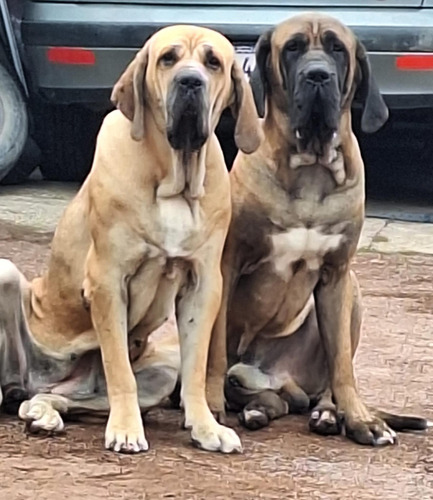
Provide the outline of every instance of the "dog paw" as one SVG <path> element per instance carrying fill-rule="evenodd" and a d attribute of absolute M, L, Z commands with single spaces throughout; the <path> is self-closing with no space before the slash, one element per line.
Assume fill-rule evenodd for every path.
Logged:
<path fill-rule="evenodd" d="M 256 430 L 268 426 L 271 421 L 282 417 L 288 414 L 290 409 L 288 403 L 273 391 L 264 391 L 246 405 L 242 411 L 238 416 L 240 423 L 247 428 L 251 430 Z"/>
<path fill-rule="evenodd" d="M 211 424 L 199 424 L 192 426 L 191 437 L 195 446 L 208 451 L 219 451 L 223 453 L 233 453 L 235 452 L 242 453 L 242 447 L 240 439 L 234 430 L 214 422 Z"/>
<path fill-rule="evenodd" d="M 40 431 L 44 431 L 52 433 L 61 433 L 64 429 L 64 424 L 60 414 L 49 402 L 42 399 L 34 399 L 22 402 L 19 408 L 19 417 L 26 422 L 26 427 L 29 432 L 36 433 Z"/>
<path fill-rule="evenodd" d="M 313 409 L 309 421 L 309 427 L 310 431 L 314 432 L 321 435 L 337 435 L 341 434 L 342 430 L 342 420 L 341 416 L 339 416 L 335 407 L 323 407 Z"/>
<path fill-rule="evenodd" d="M 138 419 L 126 418 L 114 418 L 111 412 L 105 434 L 105 448 L 116 452 L 125 453 L 137 453 L 147 451 L 149 447 L 144 433 L 144 429 L 140 415 Z"/>
<path fill-rule="evenodd" d="M 257 407 L 255 408 L 245 408 L 238 415 L 239 422 L 245 427 L 250 430 L 256 430 L 260 429 L 269 425 L 270 420 L 266 411 L 264 408 Z"/>
<path fill-rule="evenodd" d="M 377 418 L 373 418 L 369 421 L 365 421 L 350 419 L 346 417 L 344 424 L 345 433 L 348 438 L 359 444 L 375 446 L 383 446 L 397 444 L 397 434 L 382 420 Z"/>

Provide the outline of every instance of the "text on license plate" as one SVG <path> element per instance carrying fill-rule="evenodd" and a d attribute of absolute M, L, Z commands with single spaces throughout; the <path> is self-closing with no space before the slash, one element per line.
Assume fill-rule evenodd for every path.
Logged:
<path fill-rule="evenodd" d="M 236 59 L 242 68 L 247 77 L 249 78 L 251 74 L 255 67 L 255 59 L 254 46 L 250 45 L 239 45 L 235 47 Z"/>

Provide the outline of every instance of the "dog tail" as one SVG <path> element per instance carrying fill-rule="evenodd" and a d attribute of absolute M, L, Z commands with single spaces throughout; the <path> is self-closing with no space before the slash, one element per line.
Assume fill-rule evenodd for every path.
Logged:
<path fill-rule="evenodd" d="M 398 431 L 422 431 L 427 429 L 433 426 L 433 422 L 427 419 L 420 417 L 397 415 L 378 410 L 375 413 L 377 417 L 378 417 L 385 421 L 393 430 Z"/>

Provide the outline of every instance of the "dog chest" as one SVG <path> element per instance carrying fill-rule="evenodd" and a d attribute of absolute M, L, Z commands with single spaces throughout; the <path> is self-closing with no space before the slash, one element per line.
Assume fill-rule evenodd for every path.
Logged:
<path fill-rule="evenodd" d="M 285 232 L 281 232 L 270 236 L 271 242 L 271 248 L 270 259 L 277 274 L 286 280 L 292 273 L 292 264 L 301 260 L 305 262 L 310 271 L 318 270 L 322 264 L 324 256 L 328 253 L 337 250 L 343 242 L 343 234 L 337 233 L 337 234 L 325 232 L 319 227 L 312 228 L 298 227 L 289 230 Z"/>
<path fill-rule="evenodd" d="M 198 238 L 202 231 L 202 227 L 199 210 L 193 210 L 187 201 L 181 196 L 158 200 L 158 224 L 157 235 L 158 244 L 167 256 L 171 258 L 180 257 L 186 257 L 194 252 L 198 244 Z"/>

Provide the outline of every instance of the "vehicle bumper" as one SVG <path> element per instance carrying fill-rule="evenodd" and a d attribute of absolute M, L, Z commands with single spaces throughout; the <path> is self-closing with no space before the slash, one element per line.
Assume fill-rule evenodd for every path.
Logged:
<path fill-rule="evenodd" d="M 32 88 L 54 102 L 79 102 L 98 103 L 109 106 L 109 94 L 114 83 L 146 39 L 159 28 L 171 24 L 196 24 L 210 27 L 224 33 L 233 43 L 254 44 L 262 32 L 288 17 L 296 14 L 305 9 L 282 7 L 247 7 L 183 5 L 169 6 L 165 5 L 41 3 L 27 1 L 25 8 L 22 28 L 23 52 Z M 329 8 L 321 10 L 338 18 L 352 28 L 368 50 L 373 71 L 380 88 L 390 106 L 404 108 L 433 107 L 433 71 L 402 71 L 396 68 L 396 58 L 402 54 L 433 53 L 433 9 L 359 9 Z M 48 61 L 47 52 L 50 47 L 80 47 L 92 50 L 95 56 L 95 63 L 91 65 L 76 65 L 54 64 Z"/>

